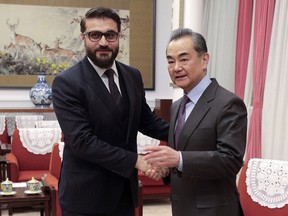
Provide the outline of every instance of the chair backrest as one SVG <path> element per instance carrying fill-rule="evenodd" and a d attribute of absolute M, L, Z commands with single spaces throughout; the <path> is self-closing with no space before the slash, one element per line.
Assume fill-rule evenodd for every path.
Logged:
<path fill-rule="evenodd" d="M 20 135 L 19 130 L 21 129 L 15 129 L 13 136 L 11 147 L 11 153 L 15 155 L 18 161 L 19 167 L 19 171 L 30 170 L 48 170 L 50 162 L 51 152 L 49 152 L 45 154 L 36 154 L 31 152 L 25 147 L 23 145 Z M 39 130 L 41 129 L 34 128 L 32 129 L 24 129 L 27 130 Z"/>
<path fill-rule="evenodd" d="M 253 200 L 247 191 L 247 182 L 251 182 L 250 181 L 246 179 L 249 178 L 251 174 L 247 175 L 247 168 L 249 173 L 250 169 L 248 169 L 248 162 L 246 162 L 242 168 L 241 172 L 240 173 L 238 184 L 238 188 L 240 195 L 240 199 L 242 208 L 245 216 L 254 216 L 258 215 L 265 216 L 287 216 L 288 214 L 288 207 L 287 203 L 284 207 L 278 208 L 270 208 L 266 206 L 264 206 Z M 286 198 L 287 196 L 287 188 L 286 190 Z M 256 187 L 255 190 L 259 190 Z M 254 159 L 250 159 L 250 161 L 252 160 Z M 273 172 L 272 168 L 271 171 Z"/>
<path fill-rule="evenodd" d="M 10 143 L 8 133 L 7 126 L 6 117 L 4 115 L 0 115 L 0 141 L 3 143 Z"/>
<path fill-rule="evenodd" d="M 59 179 L 60 175 L 61 163 L 62 163 L 61 158 L 59 152 L 59 143 L 54 143 L 52 150 L 50 162 L 49 168 L 49 172 L 58 179 Z"/>

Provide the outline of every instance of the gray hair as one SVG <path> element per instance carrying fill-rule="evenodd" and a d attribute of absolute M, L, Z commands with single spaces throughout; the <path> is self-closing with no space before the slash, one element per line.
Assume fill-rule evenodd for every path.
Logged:
<path fill-rule="evenodd" d="M 171 41 L 176 40 L 177 40 L 184 37 L 190 36 L 193 42 L 195 51 L 200 55 L 204 54 L 204 53 L 208 52 L 206 41 L 204 37 L 199 33 L 195 32 L 188 28 L 180 28 L 173 30 L 169 40 L 169 41 L 168 45 Z"/>

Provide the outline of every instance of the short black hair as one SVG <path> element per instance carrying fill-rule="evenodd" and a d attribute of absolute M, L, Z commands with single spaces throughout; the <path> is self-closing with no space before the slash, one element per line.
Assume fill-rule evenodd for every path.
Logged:
<path fill-rule="evenodd" d="M 87 11 L 84 18 L 83 17 L 80 23 L 80 30 L 82 33 L 85 32 L 86 28 L 86 19 L 93 18 L 109 18 L 113 20 L 117 23 L 118 32 L 122 31 L 121 30 L 121 20 L 119 15 L 113 10 L 109 8 L 101 7 L 97 7 L 99 8 L 92 8 Z"/>

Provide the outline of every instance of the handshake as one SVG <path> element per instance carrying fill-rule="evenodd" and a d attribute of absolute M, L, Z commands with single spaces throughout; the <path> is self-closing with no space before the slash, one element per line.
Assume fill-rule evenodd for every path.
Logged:
<path fill-rule="evenodd" d="M 152 147 L 147 147 L 146 146 L 145 151 L 149 152 L 148 154 L 144 155 L 138 155 L 137 161 L 135 167 L 139 170 L 143 172 L 147 177 L 157 180 L 167 176 L 169 173 L 169 167 L 178 167 L 179 165 L 180 157 L 180 153 L 177 151 L 167 146 L 154 146 Z"/>

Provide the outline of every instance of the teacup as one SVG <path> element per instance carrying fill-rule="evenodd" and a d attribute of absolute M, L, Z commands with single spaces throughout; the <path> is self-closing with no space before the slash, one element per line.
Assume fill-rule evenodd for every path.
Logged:
<path fill-rule="evenodd" d="M 6 180 L 1 183 L 1 189 L 4 193 L 8 193 L 13 191 L 13 182 L 11 181 L 9 181 L 8 177 Z"/>
<path fill-rule="evenodd" d="M 32 179 L 27 182 L 27 187 L 29 191 L 39 191 L 40 189 L 40 182 L 38 180 L 34 179 L 34 177 L 32 177 Z"/>

